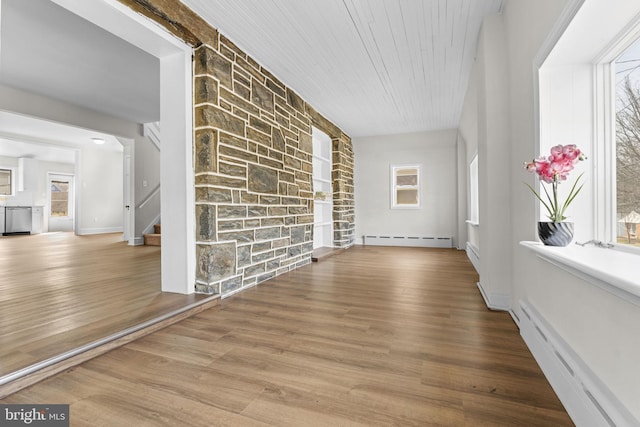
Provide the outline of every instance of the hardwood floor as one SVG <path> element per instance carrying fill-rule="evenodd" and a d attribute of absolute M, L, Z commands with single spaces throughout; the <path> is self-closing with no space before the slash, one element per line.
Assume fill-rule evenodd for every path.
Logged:
<path fill-rule="evenodd" d="M 342 253 L 344 250 L 343 248 L 321 247 L 314 249 L 312 253 L 312 261 L 315 262 L 322 260 L 334 255 Z"/>
<path fill-rule="evenodd" d="M 121 233 L 86 236 L 76 236 L 71 233 L 49 233 L 41 235 L 0 237 L 0 379 L 16 371 L 173 311 L 202 299 L 203 295 L 183 295 L 162 293 L 160 287 L 160 247 L 141 246 L 131 247 L 121 240 Z"/>
<path fill-rule="evenodd" d="M 447 249 L 356 247 L 337 255 L 281 276 L 225 300 L 213 308 L 119 348 L 4 399 L 2 403 L 70 403 L 71 426 L 362 426 L 385 425 L 412 426 L 568 426 L 572 423 L 520 337 L 517 328 L 507 313 L 487 311 L 475 284 L 478 278 L 463 252 Z"/>

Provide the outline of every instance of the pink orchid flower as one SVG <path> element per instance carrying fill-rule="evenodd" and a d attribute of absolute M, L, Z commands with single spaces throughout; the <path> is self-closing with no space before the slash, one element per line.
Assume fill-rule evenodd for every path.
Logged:
<path fill-rule="evenodd" d="M 583 174 L 580 175 L 574 184 L 565 202 L 561 206 L 558 200 L 557 186 L 561 181 L 566 181 L 570 172 L 574 170 L 574 164 L 587 158 L 575 144 L 569 144 L 567 145 L 556 145 L 550 149 L 550 155 L 546 157 L 540 157 L 530 162 L 525 162 L 525 169 L 530 172 L 535 172 L 543 182 L 552 185 L 553 197 L 545 190 L 547 201 L 543 200 L 537 192 L 530 186 L 529 187 L 543 204 L 549 212 L 549 218 L 554 222 L 559 222 L 565 219 L 564 212 L 583 186 L 575 187 Z"/>

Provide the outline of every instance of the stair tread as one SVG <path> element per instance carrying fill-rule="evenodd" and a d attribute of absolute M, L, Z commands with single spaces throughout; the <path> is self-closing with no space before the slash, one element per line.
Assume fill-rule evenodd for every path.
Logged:
<path fill-rule="evenodd" d="M 148 233 L 143 235 L 144 239 L 144 245 L 153 246 L 161 246 L 161 235 L 156 233 Z"/>

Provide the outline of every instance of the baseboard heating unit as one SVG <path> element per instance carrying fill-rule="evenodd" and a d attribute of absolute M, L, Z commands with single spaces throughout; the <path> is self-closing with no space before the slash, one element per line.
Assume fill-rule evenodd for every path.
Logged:
<path fill-rule="evenodd" d="M 417 247 L 448 248 L 452 248 L 452 237 L 430 237 L 408 236 L 380 235 L 381 236 L 369 235 L 364 235 L 364 245 L 383 246 L 394 246 Z"/>
<path fill-rule="evenodd" d="M 640 425 L 640 423 L 583 361 L 546 321 L 538 311 L 528 302 L 522 301 L 520 305 L 523 314 L 520 318 L 520 330 L 522 337 L 576 426 L 585 427 L 628 427 Z"/>
<path fill-rule="evenodd" d="M 480 261 L 479 250 L 476 246 L 469 242 L 467 242 L 466 247 L 466 252 L 469 259 L 478 273 L 480 272 Z"/>

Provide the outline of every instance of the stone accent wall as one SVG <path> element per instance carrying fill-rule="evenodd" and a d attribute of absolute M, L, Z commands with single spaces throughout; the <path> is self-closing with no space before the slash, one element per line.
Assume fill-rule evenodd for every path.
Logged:
<path fill-rule="evenodd" d="M 158 23 L 194 47 L 194 155 L 197 257 L 196 290 L 209 293 L 229 294 L 309 263 L 313 245 L 312 126 L 319 128 L 333 139 L 334 245 L 341 247 L 352 246 L 354 238 L 353 155 L 350 138 L 305 102 L 301 97 L 178 0 L 119 0 Z"/>
<path fill-rule="evenodd" d="M 195 113 L 195 162 L 197 245 L 197 288 L 213 293 L 227 294 L 263 281 L 310 262 L 313 235 L 312 186 L 312 158 L 311 119 L 305 112 L 305 104 L 299 97 L 226 38 L 220 36 L 217 46 L 203 45 L 195 50 L 194 85 Z"/>
<path fill-rule="evenodd" d="M 354 168 L 354 159 L 351 139 L 345 135 L 341 135 L 341 137 L 332 140 L 333 148 L 332 170 L 333 204 L 334 246 L 338 247 L 347 248 L 351 246 L 355 243 L 355 215 L 353 174 Z"/>

